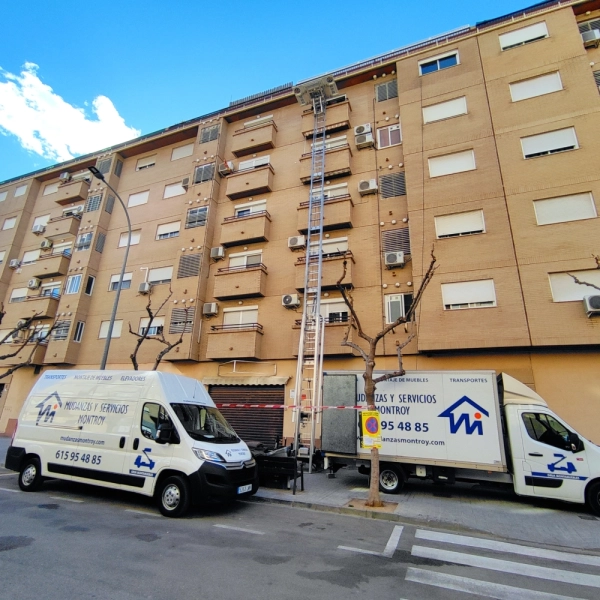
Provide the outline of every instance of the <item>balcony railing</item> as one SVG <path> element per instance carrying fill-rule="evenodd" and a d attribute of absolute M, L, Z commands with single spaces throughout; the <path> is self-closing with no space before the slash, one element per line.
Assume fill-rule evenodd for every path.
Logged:
<path fill-rule="evenodd" d="M 346 251 L 326 253 L 322 255 L 324 260 L 349 257 L 353 257 L 352 251 Z M 306 263 L 306 256 L 302 256 L 297 259 L 296 264 L 302 264 Z M 310 258 L 311 262 L 315 262 L 318 258 L 318 255 L 311 255 Z"/>
<path fill-rule="evenodd" d="M 246 324 L 237 324 L 221 325 L 217 325 L 211 326 L 211 331 L 229 331 L 233 332 L 238 331 L 250 331 L 248 330 L 256 331 L 263 334 L 263 326 L 258 323 L 248 323 Z"/>
<path fill-rule="evenodd" d="M 259 264 L 243 265 L 231 267 L 224 267 L 218 269 L 218 273 L 232 273 L 253 270 L 259 268 L 265 272 L 267 271 L 267 267 L 262 263 L 257 263 Z"/>
<path fill-rule="evenodd" d="M 224 218 L 223 222 L 229 222 L 256 217 L 263 217 L 265 216 L 270 219 L 272 218 L 266 209 L 258 211 L 241 215 L 236 215 Z"/>

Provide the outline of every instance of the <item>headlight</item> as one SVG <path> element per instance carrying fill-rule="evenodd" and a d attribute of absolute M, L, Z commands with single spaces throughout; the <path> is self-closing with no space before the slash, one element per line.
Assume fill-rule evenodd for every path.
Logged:
<path fill-rule="evenodd" d="M 225 462 L 224 458 L 219 454 L 213 451 L 199 448 L 193 448 L 193 451 L 197 458 L 214 462 Z"/>

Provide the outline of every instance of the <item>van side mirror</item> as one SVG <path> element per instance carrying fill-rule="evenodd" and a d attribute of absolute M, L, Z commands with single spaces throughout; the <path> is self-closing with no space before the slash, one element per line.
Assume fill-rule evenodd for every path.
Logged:
<path fill-rule="evenodd" d="M 575 432 L 569 432 L 569 440 L 571 447 L 572 453 L 576 453 L 580 452 L 584 450 L 584 446 L 583 442 Z"/>
<path fill-rule="evenodd" d="M 155 436 L 155 441 L 160 444 L 170 443 L 174 434 L 174 430 L 171 423 L 160 423 L 157 428 Z"/>

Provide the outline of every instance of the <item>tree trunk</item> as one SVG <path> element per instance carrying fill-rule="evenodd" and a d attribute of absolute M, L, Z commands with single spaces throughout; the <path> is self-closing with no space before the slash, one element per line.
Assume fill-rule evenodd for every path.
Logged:
<path fill-rule="evenodd" d="M 369 495 L 365 505 L 369 507 L 382 507 L 383 503 L 380 498 L 379 485 L 379 449 L 374 446 L 371 450 L 371 463 L 370 482 Z M 363 376 L 365 383 L 365 395 L 368 410 L 376 410 L 375 401 L 375 385 L 373 381 L 373 371 L 375 364 L 374 360 L 368 360 L 366 364 L 366 370 Z"/>

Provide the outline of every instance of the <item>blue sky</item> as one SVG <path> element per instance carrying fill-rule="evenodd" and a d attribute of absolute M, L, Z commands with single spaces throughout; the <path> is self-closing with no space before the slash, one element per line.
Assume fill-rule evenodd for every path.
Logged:
<path fill-rule="evenodd" d="M 168 2 L 129 0 L 88 3 L 72 0 L 29 0 L 25 2 L 4 2 L 0 11 L 0 20 L 11 25 L 3 28 L 0 63 L 0 181 L 14 177 L 225 107 L 229 102 L 282 84 L 303 80 L 448 31 L 520 9 L 535 3 L 524 0 L 502 0 L 493 4 L 474 0 L 416 2 L 336 0 L 319 3 L 318 16 L 311 13 L 312 3 L 269 0 L 209 2 L 174 0 Z"/>

